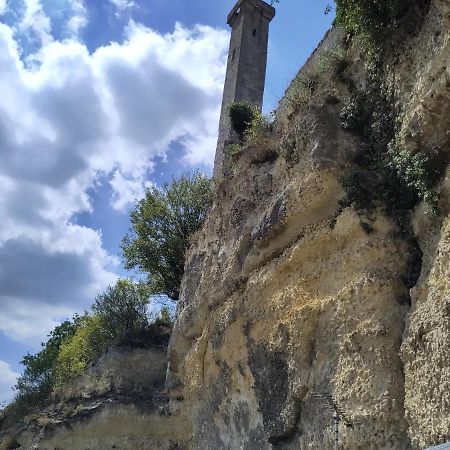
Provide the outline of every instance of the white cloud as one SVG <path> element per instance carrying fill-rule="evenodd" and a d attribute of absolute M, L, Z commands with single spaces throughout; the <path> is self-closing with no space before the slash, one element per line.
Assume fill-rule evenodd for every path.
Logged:
<path fill-rule="evenodd" d="M 0 15 L 2 15 L 6 13 L 7 11 L 7 0 L 0 0 Z"/>
<path fill-rule="evenodd" d="M 42 4 L 41 4 L 40 0 L 24 0 L 25 4 L 25 13 L 19 25 L 20 31 L 29 33 L 31 38 L 37 40 L 42 44 L 47 44 L 53 40 L 51 33 L 51 25 L 50 18 L 44 13 Z"/>
<path fill-rule="evenodd" d="M 13 395 L 12 386 L 15 384 L 19 374 L 14 372 L 11 368 L 10 365 L 5 362 L 0 360 L 0 406 L 4 402 L 8 402 L 12 399 Z"/>
<path fill-rule="evenodd" d="M 129 178 L 124 177 L 119 170 L 116 170 L 112 177 L 110 183 L 113 189 L 113 196 L 111 204 L 114 209 L 123 210 L 128 205 L 143 197 L 145 192 L 145 188 L 152 186 L 151 182 L 145 180 L 145 173 L 140 177 L 136 177 L 136 176 Z"/>
<path fill-rule="evenodd" d="M 114 6 L 119 14 L 127 9 L 129 9 L 135 6 L 135 2 L 131 0 L 109 0 Z"/>
<path fill-rule="evenodd" d="M 67 22 L 67 28 L 71 35 L 75 37 L 79 34 L 80 30 L 87 26 L 88 22 L 88 17 L 86 8 L 82 0 L 68 0 L 70 5 L 71 13 Z"/>
<path fill-rule="evenodd" d="M 117 261 L 104 250 L 101 235 L 94 230 L 72 223 L 76 214 L 93 210 L 88 191 L 102 180 L 109 180 L 112 190 L 111 205 L 122 210 L 143 194 L 147 175 L 153 169 L 155 157 L 163 158 L 173 142 L 179 142 L 183 149 L 178 159 L 184 165 L 212 164 L 214 154 L 228 38 L 227 32 L 203 26 L 187 29 L 178 24 L 173 33 L 162 35 L 133 22 L 128 25 L 123 44 L 112 43 L 91 52 L 75 36 L 86 17 L 82 1 L 72 0 L 72 5 L 78 5 L 79 25 L 73 24 L 73 37 L 60 43 L 52 38 L 51 27 L 38 0 L 26 0 L 26 14 L 18 26 L 31 33 L 42 43 L 31 68 L 23 64 L 12 28 L 0 23 L 0 91 L 3 95 L 0 107 L 0 214 L 3 223 L 0 229 L 0 330 L 11 338 L 26 341 L 43 337 L 58 321 L 89 305 L 95 295 L 114 280 Z"/>

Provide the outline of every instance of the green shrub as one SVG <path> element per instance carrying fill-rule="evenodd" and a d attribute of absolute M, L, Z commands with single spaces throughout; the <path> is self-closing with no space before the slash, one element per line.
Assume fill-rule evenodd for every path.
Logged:
<path fill-rule="evenodd" d="M 138 269 L 148 275 L 149 293 L 153 295 L 163 294 L 176 301 L 179 295 L 181 281 L 184 271 L 184 261 L 186 252 L 190 244 L 190 237 L 201 228 L 211 204 L 212 200 L 211 180 L 198 173 L 184 175 L 159 189 L 155 188 L 147 190 L 145 197 L 136 206 L 131 213 L 131 230 L 123 240 L 122 245 L 125 267 L 129 269 Z"/>
<path fill-rule="evenodd" d="M 105 333 L 105 329 L 101 316 L 84 316 L 81 324 L 73 336 L 67 339 L 61 344 L 55 367 L 55 386 L 61 386 L 67 381 L 76 376 L 81 374 L 86 370 L 90 363 L 96 360 L 108 347 L 110 343 L 110 337 Z"/>
<path fill-rule="evenodd" d="M 437 213 L 438 194 L 431 189 L 441 175 L 433 170 L 430 158 L 421 152 L 414 154 L 400 149 L 397 143 L 398 125 L 398 113 L 395 106 L 396 102 L 382 87 L 376 79 L 372 79 L 364 91 L 355 91 L 349 101 L 343 108 L 340 115 L 342 128 L 357 134 L 361 139 L 360 147 L 353 159 L 353 168 L 340 180 L 347 194 L 342 201 L 343 207 L 354 203 L 357 209 L 369 209 L 375 206 L 384 206 L 385 210 L 400 222 L 405 223 L 405 215 L 414 208 L 421 199 L 430 204 L 433 213 Z"/>
<path fill-rule="evenodd" d="M 364 96 L 360 95 L 359 93 L 355 93 L 343 107 L 341 111 L 340 116 L 341 125 L 345 130 L 357 133 L 364 133 L 364 129 L 367 123 L 368 119 L 369 112 L 364 106 Z"/>
<path fill-rule="evenodd" d="M 439 196 L 432 188 L 439 177 L 439 173 L 431 168 L 431 160 L 430 156 L 420 152 L 414 154 L 404 149 L 400 149 L 396 144 L 394 140 L 389 147 L 388 153 L 390 158 L 389 166 L 394 170 L 399 178 L 411 189 L 416 193 L 417 197 L 429 204 L 433 215 L 437 215 L 439 212 L 438 204 Z"/>
<path fill-rule="evenodd" d="M 235 102 L 230 105 L 229 110 L 229 117 L 231 122 L 231 126 L 234 132 L 238 135 L 240 142 L 243 142 L 246 133 L 250 128 L 255 116 L 257 109 L 247 103 L 243 102 Z"/>
<path fill-rule="evenodd" d="M 259 139 L 264 139 L 269 137 L 271 130 L 271 124 L 269 118 L 261 113 L 259 109 L 255 108 L 253 118 L 248 129 L 246 130 L 244 139 L 246 144 L 254 144 L 258 143 Z"/>
<path fill-rule="evenodd" d="M 147 306 L 149 302 L 149 290 L 147 286 L 136 284 L 128 280 L 119 280 L 114 287 L 108 287 L 105 292 L 97 297 L 92 308 L 94 315 L 100 318 L 104 333 L 107 337 L 109 342 L 113 343 L 120 344 L 130 338 L 135 334 L 139 333 L 149 325 L 147 314 Z"/>

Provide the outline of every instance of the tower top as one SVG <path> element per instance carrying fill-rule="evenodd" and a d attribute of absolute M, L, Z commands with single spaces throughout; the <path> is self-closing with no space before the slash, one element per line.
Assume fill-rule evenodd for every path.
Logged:
<path fill-rule="evenodd" d="M 228 25 L 232 27 L 241 10 L 241 8 L 248 4 L 252 6 L 253 8 L 260 9 L 267 20 L 270 21 L 275 17 L 276 11 L 274 7 L 262 0 L 238 0 L 238 1 L 229 14 L 227 20 Z"/>

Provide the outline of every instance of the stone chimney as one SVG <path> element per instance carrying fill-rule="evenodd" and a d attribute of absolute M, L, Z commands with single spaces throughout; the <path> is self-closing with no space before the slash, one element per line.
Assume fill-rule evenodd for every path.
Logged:
<path fill-rule="evenodd" d="M 275 9 L 262 0 L 239 0 L 230 13 L 227 22 L 232 29 L 223 97 L 219 129 L 219 134 L 215 158 L 214 171 L 214 176 L 221 174 L 223 165 L 224 149 L 228 143 L 237 142 L 237 137 L 231 128 L 228 112 L 229 106 L 236 101 L 245 102 L 262 109 L 267 60 L 269 25 L 275 14 Z"/>

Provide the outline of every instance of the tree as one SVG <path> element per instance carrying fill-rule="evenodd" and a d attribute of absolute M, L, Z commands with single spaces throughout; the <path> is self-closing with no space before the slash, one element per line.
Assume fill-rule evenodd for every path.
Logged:
<path fill-rule="evenodd" d="M 5 407 L 0 418 L 0 428 L 15 425 L 25 416 L 35 409 L 44 405 L 47 403 L 55 382 L 57 361 L 60 350 L 64 342 L 73 337 L 76 332 L 81 325 L 83 318 L 76 316 L 71 320 L 67 320 L 61 324 L 55 327 L 53 331 L 49 333 L 47 342 L 41 344 L 42 348 L 38 353 L 34 355 L 28 354 L 24 356 L 21 363 L 25 368 L 24 372 L 19 378 L 15 387 L 16 393 L 13 402 Z"/>
<path fill-rule="evenodd" d="M 97 297 L 91 311 L 101 319 L 104 330 L 111 340 L 117 342 L 123 340 L 126 336 L 140 331 L 148 327 L 149 323 L 147 315 L 147 307 L 149 299 L 149 295 L 148 288 L 144 285 L 135 284 L 128 280 L 119 280 L 114 287 L 108 287 L 105 293 Z"/>
<path fill-rule="evenodd" d="M 190 237 L 202 226 L 212 201 L 211 181 L 198 172 L 191 174 L 185 174 L 160 188 L 148 189 L 144 199 L 139 202 L 131 213 L 131 229 L 122 242 L 122 248 L 126 269 L 138 269 L 148 275 L 148 284 L 152 295 L 163 294 L 175 301 L 178 300 L 181 281 L 184 271 L 184 263 L 185 255 L 190 243 Z"/>
<path fill-rule="evenodd" d="M 68 320 L 55 327 L 55 329 L 49 333 L 47 342 L 41 344 L 42 350 L 35 355 L 28 354 L 24 356 L 21 363 L 25 368 L 24 372 L 19 378 L 15 387 L 18 397 L 26 397 L 29 404 L 33 404 L 38 403 L 49 395 L 52 388 L 55 366 L 60 347 L 65 340 L 73 336 L 80 325 L 82 320 L 79 316 L 75 316 L 72 321 Z"/>

